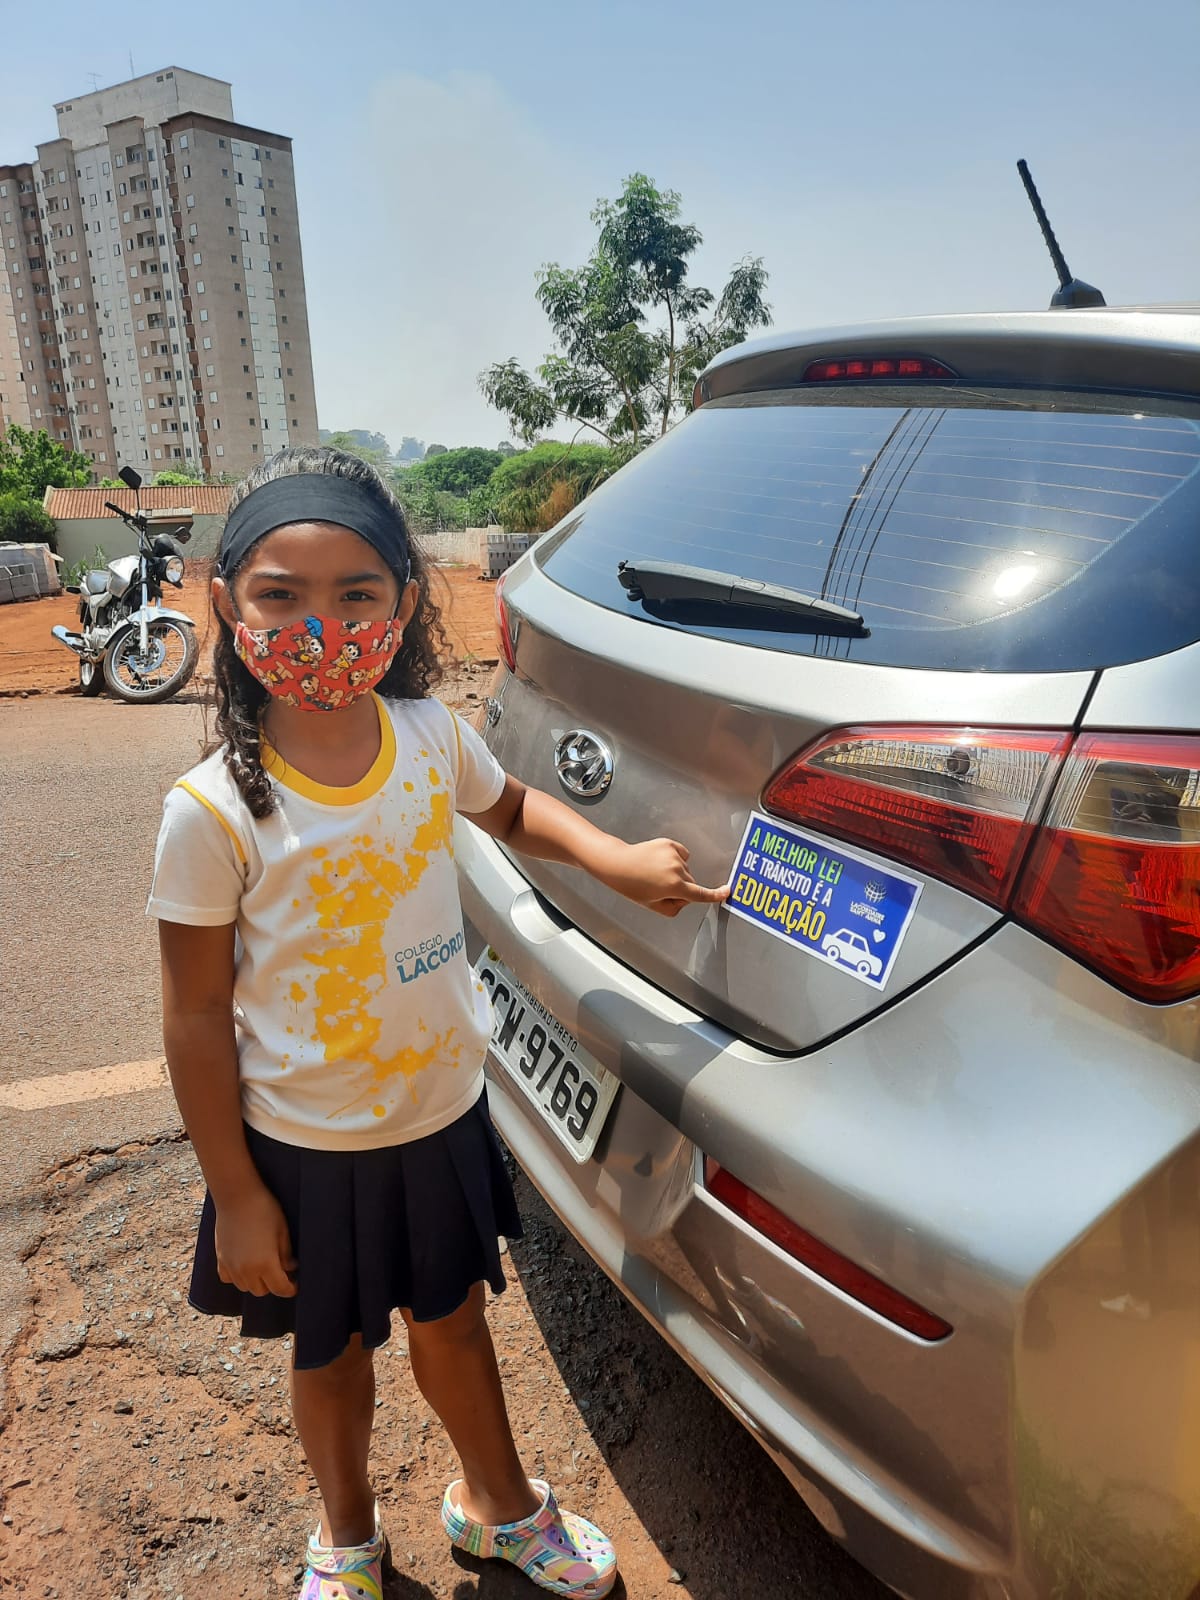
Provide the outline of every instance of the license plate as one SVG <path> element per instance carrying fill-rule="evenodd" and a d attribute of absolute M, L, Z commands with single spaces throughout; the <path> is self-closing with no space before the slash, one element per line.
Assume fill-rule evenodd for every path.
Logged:
<path fill-rule="evenodd" d="M 605 1123 L 620 1082 L 587 1054 L 575 1039 L 517 980 L 490 950 L 477 963 L 476 974 L 491 994 L 495 1019 L 491 1051 L 526 1097 L 538 1108 L 549 1127 L 577 1163 L 588 1161 Z"/>

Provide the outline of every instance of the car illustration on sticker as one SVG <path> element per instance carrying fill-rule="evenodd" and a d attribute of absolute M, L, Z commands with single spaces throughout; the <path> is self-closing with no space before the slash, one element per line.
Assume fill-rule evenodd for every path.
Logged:
<path fill-rule="evenodd" d="M 822 943 L 822 950 L 831 961 L 843 962 L 855 968 L 860 975 L 877 977 L 882 973 L 883 963 L 880 958 L 871 952 L 864 937 L 848 930 L 842 929 L 826 936 Z"/>

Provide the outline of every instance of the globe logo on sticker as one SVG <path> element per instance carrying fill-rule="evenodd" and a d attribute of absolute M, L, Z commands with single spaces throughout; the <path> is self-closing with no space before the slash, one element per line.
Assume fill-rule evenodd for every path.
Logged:
<path fill-rule="evenodd" d="M 887 891 L 885 886 L 877 881 L 872 880 L 865 885 L 864 893 L 867 900 L 876 904 L 881 903 L 886 897 Z"/>

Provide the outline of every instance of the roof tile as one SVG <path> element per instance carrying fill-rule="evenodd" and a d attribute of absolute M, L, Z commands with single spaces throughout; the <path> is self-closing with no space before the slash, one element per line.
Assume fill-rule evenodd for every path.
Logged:
<path fill-rule="evenodd" d="M 226 516 L 233 486 L 223 485 L 162 485 L 143 488 L 140 495 L 142 509 L 148 511 L 190 509 L 195 516 Z M 137 508 L 132 490 L 95 488 L 67 489 L 47 489 L 44 502 L 48 514 L 56 521 L 113 518 L 114 514 L 104 508 L 107 499 L 131 512 Z"/>

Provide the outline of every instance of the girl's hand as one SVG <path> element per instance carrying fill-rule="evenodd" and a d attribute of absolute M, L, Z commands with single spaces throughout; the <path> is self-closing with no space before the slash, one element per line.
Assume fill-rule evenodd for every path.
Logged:
<path fill-rule="evenodd" d="M 217 1209 L 215 1237 L 219 1278 L 243 1291 L 260 1296 L 271 1294 L 286 1298 L 295 1297 L 296 1286 L 292 1276 L 296 1268 L 286 1221 L 277 1200 L 263 1184 L 234 1201 L 227 1201 Z"/>
<path fill-rule="evenodd" d="M 668 917 L 674 917 L 688 904 L 719 904 L 727 900 L 730 886 L 709 889 L 696 882 L 688 868 L 689 852 L 683 845 L 668 839 L 657 839 L 633 845 L 612 841 L 612 860 L 604 860 L 595 875 L 603 882 L 635 902 Z"/>

